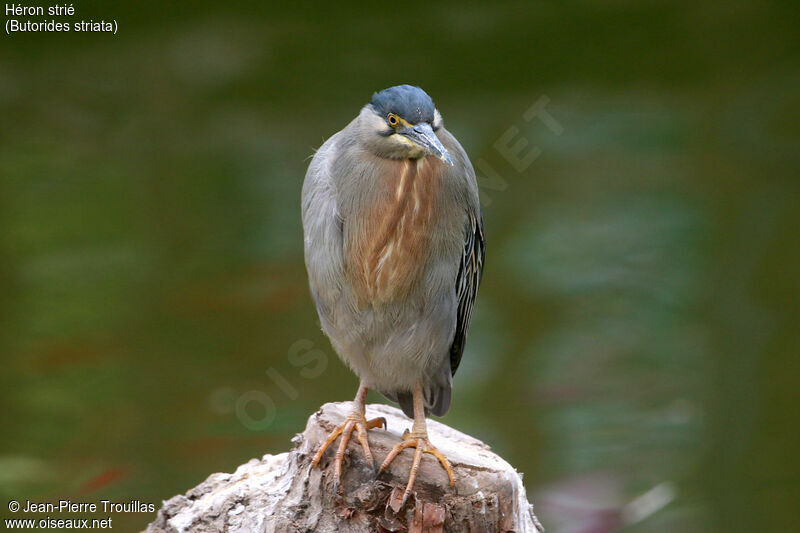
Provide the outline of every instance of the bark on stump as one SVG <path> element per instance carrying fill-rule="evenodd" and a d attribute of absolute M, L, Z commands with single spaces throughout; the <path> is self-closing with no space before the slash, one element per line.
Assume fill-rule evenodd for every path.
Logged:
<path fill-rule="evenodd" d="M 413 493 L 404 507 L 399 508 L 411 465 L 413 450 L 403 450 L 386 472 L 377 477 L 366 463 L 354 432 L 345 457 L 339 494 L 333 494 L 332 462 L 338 440 L 327 451 L 319 466 L 311 471 L 310 462 L 316 450 L 332 429 L 343 421 L 350 408 L 350 402 L 326 404 L 309 419 L 305 431 L 294 438 L 294 449 L 286 453 L 265 456 L 242 465 L 232 474 L 217 473 L 186 493 L 165 501 L 155 520 L 146 530 L 151 533 L 202 532 L 406 532 L 501 532 L 534 533 L 543 531 L 527 499 L 520 474 L 480 441 L 433 420 L 428 420 L 428 430 L 432 443 L 451 461 L 457 485 L 450 488 L 446 473 L 431 454 L 424 455 Z M 383 404 L 367 405 L 367 418 L 385 417 L 389 430 L 375 429 L 369 431 L 369 443 L 378 465 L 412 422 L 397 409 Z"/>

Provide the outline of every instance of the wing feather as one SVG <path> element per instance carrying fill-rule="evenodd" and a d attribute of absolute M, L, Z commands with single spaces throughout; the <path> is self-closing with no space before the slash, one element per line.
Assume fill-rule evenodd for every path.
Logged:
<path fill-rule="evenodd" d="M 340 295 L 342 280 L 344 275 L 343 254 L 343 223 L 339 209 L 335 184 L 331 172 L 331 163 L 335 158 L 341 131 L 327 140 L 314 156 L 307 172 L 302 191 L 302 218 L 304 230 L 304 249 L 311 293 L 316 305 L 323 329 L 328 333 L 333 318 L 332 307 Z"/>
<path fill-rule="evenodd" d="M 485 247 L 484 226 L 482 212 L 469 214 L 466 226 L 466 238 L 460 265 L 456 280 L 456 291 L 458 302 L 456 330 L 450 350 L 450 363 L 452 375 L 454 376 L 461 360 L 466 342 L 467 334 L 471 319 L 472 312 L 483 270 L 485 254 Z"/>

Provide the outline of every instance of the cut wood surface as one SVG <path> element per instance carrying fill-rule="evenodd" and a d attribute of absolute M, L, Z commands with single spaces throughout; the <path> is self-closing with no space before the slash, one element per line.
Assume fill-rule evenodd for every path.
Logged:
<path fill-rule="evenodd" d="M 155 520 L 146 530 L 151 533 L 171 532 L 282 532 L 503 532 L 534 533 L 543 531 L 526 496 L 521 477 L 514 468 L 479 441 L 436 421 L 428 420 L 428 430 L 431 441 L 450 461 L 455 473 L 456 487 L 450 487 L 446 473 L 432 455 L 425 454 L 411 497 L 403 508 L 399 508 L 411 465 L 413 450 L 403 451 L 387 471 L 377 476 L 366 463 L 354 432 L 347 450 L 339 493 L 333 493 L 332 459 L 339 440 L 327 451 L 319 466 L 312 470 L 310 464 L 314 453 L 332 429 L 342 422 L 350 410 L 350 402 L 326 404 L 309 418 L 305 431 L 293 438 L 294 450 L 251 460 L 231 474 L 217 473 L 186 493 L 165 501 Z M 367 405 L 367 418 L 385 417 L 388 429 L 369 430 L 369 443 L 378 465 L 412 422 L 400 410 L 386 405 Z"/>

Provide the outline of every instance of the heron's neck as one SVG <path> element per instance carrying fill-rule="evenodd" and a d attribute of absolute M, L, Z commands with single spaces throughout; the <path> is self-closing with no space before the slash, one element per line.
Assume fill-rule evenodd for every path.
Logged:
<path fill-rule="evenodd" d="M 434 216 L 437 197 L 439 193 L 439 175 L 440 163 L 433 158 L 397 160 L 389 164 L 380 176 L 376 176 L 375 193 L 370 206 L 359 216 L 358 231 L 351 236 L 350 266 L 363 290 L 363 296 L 370 300 L 385 300 L 406 293 L 416 282 L 428 256 L 430 244 L 430 227 Z"/>

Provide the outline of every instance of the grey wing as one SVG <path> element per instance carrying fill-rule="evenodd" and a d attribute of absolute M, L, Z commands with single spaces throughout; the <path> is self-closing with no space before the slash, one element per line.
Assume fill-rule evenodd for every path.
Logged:
<path fill-rule="evenodd" d="M 330 171 L 337 147 L 338 133 L 325 142 L 315 154 L 306 174 L 302 192 L 302 217 L 304 232 L 304 252 L 310 287 L 323 328 L 327 332 L 332 320 L 332 306 L 340 295 L 343 276 L 343 246 L 342 221 L 339 211 L 336 188 Z"/>
<path fill-rule="evenodd" d="M 454 376 L 461 360 L 466 342 L 467 334 L 471 319 L 472 312 L 483 270 L 485 254 L 485 247 L 484 226 L 482 213 L 479 209 L 478 213 L 470 212 L 466 226 L 465 244 L 456 280 L 456 292 L 458 301 L 456 331 L 450 350 L 450 367 Z"/>

